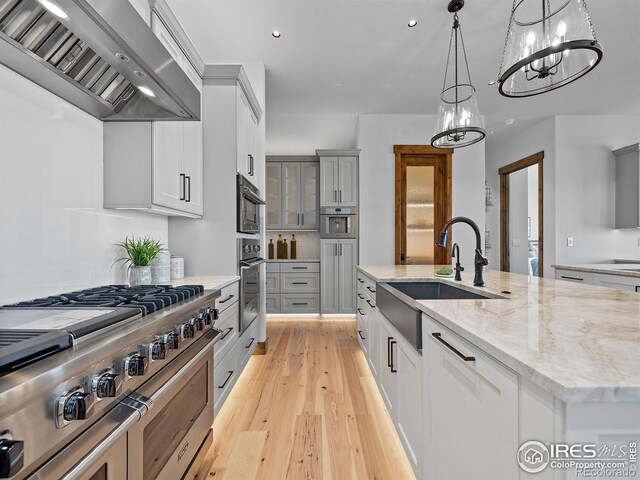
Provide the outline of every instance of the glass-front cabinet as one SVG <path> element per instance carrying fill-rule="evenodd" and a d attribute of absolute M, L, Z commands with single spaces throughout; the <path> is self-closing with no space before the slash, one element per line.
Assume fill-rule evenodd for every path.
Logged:
<path fill-rule="evenodd" d="M 267 160 L 266 197 L 266 230 L 317 230 L 319 226 L 319 163 L 315 161 L 295 161 L 291 160 L 283 161 Z"/>

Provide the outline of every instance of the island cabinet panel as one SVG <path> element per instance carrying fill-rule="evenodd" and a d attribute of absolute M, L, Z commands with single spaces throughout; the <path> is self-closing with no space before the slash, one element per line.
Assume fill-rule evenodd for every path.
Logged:
<path fill-rule="evenodd" d="M 379 349 L 380 353 L 379 389 L 385 403 L 392 418 L 395 416 L 396 405 L 397 377 L 392 370 L 391 365 L 391 342 L 394 338 L 395 330 L 386 318 L 380 314 L 379 331 Z"/>
<path fill-rule="evenodd" d="M 600 274 L 596 273 L 594 276 L 594 285 L 619 290 L 633 292 L 640 292 L 640 277 L 630 277 L 615 275 Z"/>
<path fill-rule="evenodd" d="M 424 390 L 428 406 L 426 422 L 427 462 L 428 478 L 443 478 L 504 479 L 518 478 L 520 472 L 516 460 L 516 453 L 519 445 L 518 404 L 518 375 L 428 316 L 423 316 L 423 328 L 424 363 L 430 370 Z"/>
<path fill-rule="evenodd" d="M 561 280 L 576 283 L 594 285 L 594 274 L 590 272 L 576 271 L 572 270 L 556 269 L 556 280 Z"/>

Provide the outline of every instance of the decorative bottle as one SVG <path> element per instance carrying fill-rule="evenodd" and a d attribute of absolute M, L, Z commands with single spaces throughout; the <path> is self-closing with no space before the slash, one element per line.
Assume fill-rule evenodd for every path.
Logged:
<path fill-rule="evenodd" d="M 273 239 L 270 239 L 270 241 L 268 247 L 268 258 L 270 259 L 274 259 L 274 246 Z"/>
<path fill-rule="evenodd" d="M 288 247 L 286 237 L 283 241 L 282 248 L 282 258 L 284 259 L 288 259 Z"/>
<path fill-rule="evenodd" d="M 277 259 L 281 259 L 282 257 L 282 247 L 283 243 L 282 236 L 280 233 L 278 236 L 277 243 L 276 247 Z"/>
<path fill-rule="evenodd" d="M 292 234 L 292 238 L 290 242 L 290 257 L 292 260 L 297 259 L 297 241 L 295 237 L 295 234 Z"/>

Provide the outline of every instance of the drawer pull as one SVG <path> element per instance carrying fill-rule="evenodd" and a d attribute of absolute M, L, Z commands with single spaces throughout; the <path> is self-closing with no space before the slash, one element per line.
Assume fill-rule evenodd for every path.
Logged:
<path fill-rule="evenodd" d="M 245 348 L 248 349 L 252 346 L 255 340 L 254 336 L 253 338 L 252 336 L 251 341 Z"/>
<path fill-rule="evenodd" d="M 365 316 L 366 314 L 359 308 L 357 308 L 358 314 L 362 315 L 360 316 Z"/>
<path fill-rule="evenodd" d="M 397 373 L 397 369 L 396 369 L 394 364 L 393 349 L 393 345 L 397 344 L 398 343 L 394 340 L 391 340 L 390 343 L 390 368 L 392 373 Z"/>
<path fill-rule="evenodd" d="M 366 298 L 361 294 L 359 293 L 357 294 L 358 298 L 362 299 Z"/>
<path fill-rule="evenodd" d="M 391 345 L 390 347 L 391 342 L 393 339 L 393 337 L 388 337 L 387 342 L 387 361 L 388 365 L 387 366 L 391 368 L 392 367 L 391 358 Z"/>
<path fill-rule="evenodd" d="M 567 276 L 562 275 L 561 278 L 564 279 L 579 281 L 584 281 L 584 279 L 582 278 L 577 277 Z"/>
<path fill-rule="evenodd" d="M 370 307 L 375 308 L 377 307 L 368 299 L 366 301 L 369 305 Z"/>
<path fill-rule="evenodd" d="M 306 270 L 309 268 L 305 266 L 293 266 L 292 269 L 295 270 Z"/>
<path fill-rule="evenodd" d="M 640 293 L 640 286 L 636 286 L 635 289 L 636 292 Z"/>
<path fill-rule="evenodd" d="M 218 303 L 223 304 L 227 302 L 233 298 L 234 298 L 234 295 L 232 294 L 230 295 L 229 295 L 226 299 L 218 301 L 220 302 Z"/>
<path fill-rule="evenodd" d="M 459 351 L 443 339 L 442 338 L 441 333 L 435 332 L 431 334 L 435 338 L 456 354 L 458 356 L 462 359 L 467 362 L 475 362 L 475 357 L 471 356 L 466 356 Z"/>
<path fill-rule="evenodd" d="M 369 286 L 366 287 L 371 293 L 375 293 L 376 291 L 377 290 L 373 289 Z"/>
<path fill-rule="evenodd" d="M 362 278 L 358 278 L 358 282 L 360 283 L 364 283 L 364 280 Z"/>
<path fill-rule="evenodd" d="M 217 387 L 220 389 L 224 389 L 224 388 L 227 384 L 233 375 L 234 371 L 228 371 L 228 375 L 223 384 Z"/>
<path fill-rule="evenodd" d="M 292 282 L 292 285 L 308 285 L 308 282 Z"/>
<path fill-rule="evenodd" d="M 362 331 L 358 330 L 358 334 L 359 336 L 363 341 L 367 339 L 364 336 L 363 338 Z"/>
<path fill-rule="evenodd" d="M 308 306 L 308 302 L 293 302 L 292 305 L 295 306 Z"/>
<path fill-rule="evenodd" d="M 223 340 L 227 336 L 233 331 L 234 327 L 228 327 L 227 332 L 226 332 L 221 336 L 220 340 Z"/>

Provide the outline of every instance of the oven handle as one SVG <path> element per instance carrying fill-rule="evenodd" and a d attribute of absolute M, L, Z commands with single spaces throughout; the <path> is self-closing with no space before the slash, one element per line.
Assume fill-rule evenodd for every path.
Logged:
<path fill-rule="evenodd" d="M 250 262 L 241 261 L 241 265 L 240 267 L 242 270 L 249 269 L 264 263 L 265 263 L 267 259 L 261 258 L 260 259 Z"/>
<path fill-rule="evenodd" d="M 257 205 L 263 205 L 267 203 L 249 189 L 245 187 L 241 187 L 241 195 L 246 198 L 253 203 Z"/>
<path fill-rule="evenodd" d="M 123 405 L 132 410 L 125 419 L 120 422 L 117 427 L 110 432 L 106 437 L 69 471 L 59 480 L 75 480 L 80 478 L 87 473 L 90 468 L 94 466 L 98 459 L 106 452 L 129 430 L 131 426 L 138 422 L 147 411 L 146 405 L 140 405 L 138 402 L 133 401 Z M 139 406 L 133 406 L 137 402 Z"/>

